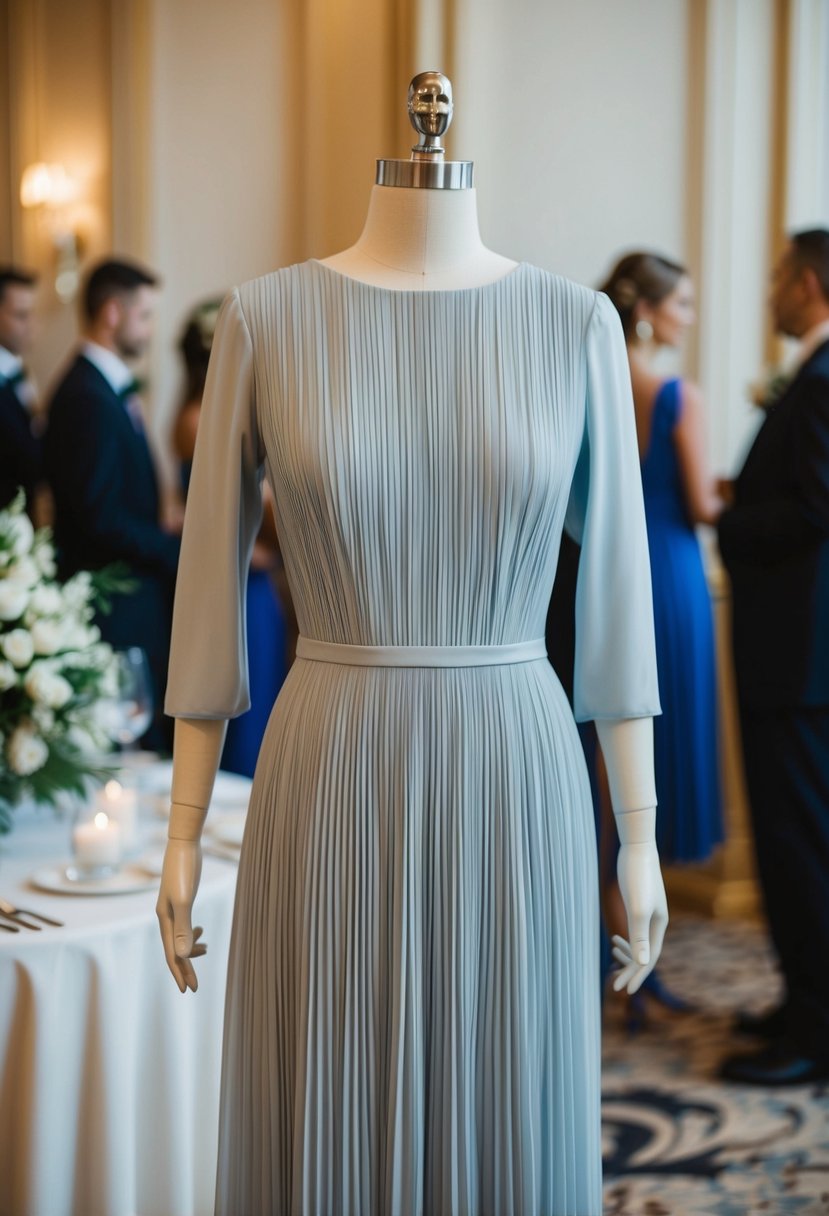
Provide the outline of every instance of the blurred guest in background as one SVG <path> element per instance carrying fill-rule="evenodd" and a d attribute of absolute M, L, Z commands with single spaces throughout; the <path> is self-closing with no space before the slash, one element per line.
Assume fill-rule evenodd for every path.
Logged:
<path fill-rule="evenodd" d="M 104 261 L 91 270 L 83 290 L 83 338 L 78 353 L 57 386 L 50 405 L 45 444 L 46 469 L 54 497 L 56 542 L 61 577 L 67 577 L 81 569 L 95 570 L 113 562 L 123 562 L 137 585 L 135 593 L 115 597 L 112 613 L 99 621 L 104 638 L 117 648 L 140 646 L 148 656 L 155 702 L 155 719 L 143 741 L 146 747 L 168 747 L 172 735 L 161 714 L 167 669 L 174 585 L 180 542 L 159 523 L 159 495 L 155 469 L 142 417 L 139 387 L 126 361 L 141 358 L 148 348 L 153 332 L 156 277 L 142 267 L 123 261 Z"/>
<path fill-rule="evenodd" d="M 657 835 L 660 856 L 666 863 L 703 861 L 723 838 L 723 827 L 718 752 L 716 670 L 712 611 L 695 525 L 714 523 L 723 507 L 706 468 L 702 399 L 696 385 L 676 377 L 665 378 L 655 365 L 655 356 L 662 347 L 678 347 L 695 318 L 693 285 L 685 268 L 652 252 L 634 252 L 620 259 L 601 288 L 619 311 L 628 349 L 651 561 L 655 630 L 662 715 L 654 720 L 655 773 L 658 802 Z M 681 1005 L 653 978 L 646 990 L 671 1007 Z"/>
<path fill-rule="evenodd" d="M 7 506 L 22 485 L 25 492 L 29 514 L 33 515 L 35 492 L 43 474 L 41 441 L 36 413 L 36 393 L 23 361 L 31 346 L 34 334 L 36 277 L 12 267 L 0 267 L 0 508 Z"/>
<path fill-rule="evenodd" d="M 829 1076 L 829 230 L 813 230 L 793 235 L 775 270 L 770 303 L 777 332 L 801 340 L 795 374 L 768 413 L 733 488 L 733 502 L 719 518 L 719 542 L 733 589 L 733 642 L 745 766 L 759 870 L 771 932 L 786 984 L 783 1005 L 762 1017 L 740 1016 L 736 1029 L 768 1040 L 760 1051 L 726 1060 L 722 1073 L 731 1080 L 762 1085 L 801 1083 Z"/>
<path fill-rule="evenodd" d="M 249 682 L 251 705 L 248 711 L 229 722 L 221 764 L 224 769 L 252 777 L 270 712 L 286 674 L 286 631 L 284 614 L 272 580 L 279 554 L 272 502 L 268 486 L 263 483 L 263 520 L 253 553 L 247 587 L 246 621 L 249 662 Z M 185 388 L 174 431 L 174 448 L 180 462 L 182 492 L 186 496 L 195 448 L 199 417 L 206 379 L 214 329 L 221 300 L 206 302 L 193 310 L 186 323 L 180 344 L 186 379 Z"/>

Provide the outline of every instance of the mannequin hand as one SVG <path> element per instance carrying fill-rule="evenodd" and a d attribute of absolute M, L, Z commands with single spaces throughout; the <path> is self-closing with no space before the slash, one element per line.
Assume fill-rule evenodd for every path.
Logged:
<path fill-rule="evenodd" d="M 159 894 L 156 908 L 167 964 L 181 992 L 197 990 L 198 982 L 191 960 L 206 953 L 207 945 L 199 941 L 202 931 L 202 927 L 191 928 L 191 913 L 201 874 L 202 852 L 200 844 L 196 841 L 169 839 L 164 856 Z"/>
<path fill-rule="evenodd" d="M 655 843 L 630 843 L 621 845 L 618 858 L 617 871 L 620 890 L 628 917 L 629 941 L 617 935 L 613 937 L 613 956 L 622 967 L 613 981 L 613 989 L 618 992 L 625 988 L 630 995 L 636 992 L 655 966 L 661 951 L 668 920 L 667 902 Z"/>

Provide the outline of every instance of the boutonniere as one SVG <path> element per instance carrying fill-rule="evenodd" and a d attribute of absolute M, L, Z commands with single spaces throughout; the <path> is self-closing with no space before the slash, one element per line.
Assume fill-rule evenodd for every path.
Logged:
<path fill-rule="evenodd" d="M 777 365 L 767 368 L 762 378 L 749 385 L 748 393 L 749 399 L 753 405 L 766 412 L 776 405 L 791 381 L 792 377 L 791 370 L 781 365 Z"/>

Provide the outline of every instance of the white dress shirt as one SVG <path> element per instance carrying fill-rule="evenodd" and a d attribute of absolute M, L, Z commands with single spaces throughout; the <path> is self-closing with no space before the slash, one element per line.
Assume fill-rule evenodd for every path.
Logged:
<path fill-rule="evenodd" d="M 4 380 L 8 380 L 22 370 L 23 366 L 23 362 L 22 357 L 13 354 L 0 344 L 0 375 Z"/>
<path fill-rule="evenodd" d="M 86 340 L 81 343 L 81 352 L 84 357 L 95 366 L 108 382 L 116 394 L 120 395 L 123 389 L 133 382 L 134 376 L 124 361 L 112 351 L 92 341 Z"/>
<path fill-rule="evenodd" d="M 799 347 L 793 363 L 793 371 L 797 371 L 825 341 L 829 341 L 829 319 L 814 326 L 805 333 L 801 339 Z"/>
<path fill-rule="evenodd" d="M 14 354 L 0 344 L 0 378 L 7 381 L 25 369 L 22 357 Z M 35 405 L 37 396 L 36 387 L 28 373 L 24 379 L 15 384 L 14 391 L 18 399 L 27 411 L 31 412 Z"/>

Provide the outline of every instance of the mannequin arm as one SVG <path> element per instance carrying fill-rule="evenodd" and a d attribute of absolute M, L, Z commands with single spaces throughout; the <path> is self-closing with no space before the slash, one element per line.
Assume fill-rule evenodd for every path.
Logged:
<path fill-rule="evenodd" d="M 200 880 L 202 857 L 200 839 L 226 734 L 227 722 L 223 719 L 195 719 L 179 718 L 175 724 L 172 797 L 167 843 L 156 910 L 168 966 L 182 993 L 189 989 L 195 993 L 198 984 L 191 960 L 204 954 L 208 946 L 198 941 L 203 929 L 191 925 L 192 908 Z"/>
<path fill-rule="evenodd" d="M 614 957 L 622 966 L 612 985 L 617 992 L 625 987 L 630 994 L 635 993 L 656 964 L 661 950 L 668 919 L 667 904 L 655 841 L 656 801 L 654 779 L 652 718 L 644 718 L 596 721 L 596 728 L 607 771 L 614 814 L 620 841 L 617 869 L 620 890 L 628 917 L 629 941 L 614 935 Z"/>

